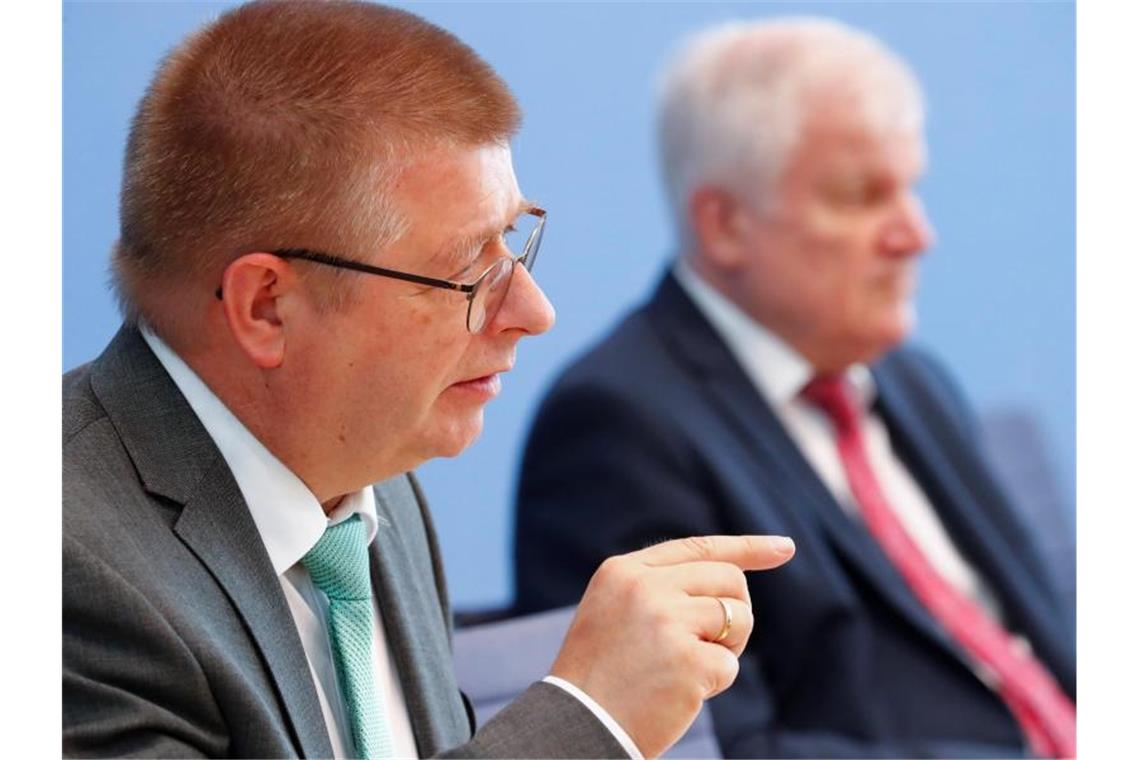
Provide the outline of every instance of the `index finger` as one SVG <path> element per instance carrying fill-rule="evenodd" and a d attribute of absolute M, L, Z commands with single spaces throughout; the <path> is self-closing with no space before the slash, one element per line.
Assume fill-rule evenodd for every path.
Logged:
<path fill-rule="evenodd" d="M 763 570 L 775 568 L 787 562 L 795 553 L 795 545 L 791 538 L 783 536 L 744 535 L 740 536 L 701 536 L 667 541 L 627 555 L 631 559 L 650 566 L 664 566 L 699 561 L 714 561 L 729 562 L 745 570 Z"/>

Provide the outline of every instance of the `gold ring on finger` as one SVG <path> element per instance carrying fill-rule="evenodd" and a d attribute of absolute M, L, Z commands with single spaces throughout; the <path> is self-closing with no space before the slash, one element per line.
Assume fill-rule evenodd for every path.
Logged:
<path fill-rule="evenodd" d="M 724 618 L 723 624 L 721 629 L 717 635 L 712 642 L 721 642 L 727 637 L 731 629 L 733 622 L 733 615 L 731 607 L 723 598 L 715 597 L 720 604 L 723 610 Z"/>

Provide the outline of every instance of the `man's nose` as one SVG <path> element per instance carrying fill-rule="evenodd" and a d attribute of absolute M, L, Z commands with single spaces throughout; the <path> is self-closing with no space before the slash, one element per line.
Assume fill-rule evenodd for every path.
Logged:
<path fill-rule="evenodd" d="M 921 200 L 915 194 L 911 193 L 901 198 L 889 221 L 882 240 L 884 252 L 890 255 L 902 257 L 917 255 L 934 244 L 935 232 L 927 216 Z"/>
<path fill-rule="evenodd" d="M 550 329 L 555 322 L 555 310 L 528 270 L 521 263 L 515 265 L 508 293 L 491 327 L 494 332 L 518 330 L 530 335 L 538 335 Z"/>

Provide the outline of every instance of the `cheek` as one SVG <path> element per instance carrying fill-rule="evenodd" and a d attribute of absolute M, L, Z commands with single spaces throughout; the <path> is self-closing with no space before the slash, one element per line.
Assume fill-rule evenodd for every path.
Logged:
<path fill-rule="evenodd" d="M 395 360 L 422 368 L 428 374 L 434 368 L 447 363 L 448 359 L 462 352 L 467 335 L 464 320 L 465 312 L 458 305 L 447 302 L 444 297 L 455 295 L 439 291 L 430 291 L 422 295 L 400 301 L 398 319 L 391 320 L 383 326 L 380 336 L 380 349 Z"/>
<path fill-rule="evenodd" d="M 472 336 L 467 332 L 463 317 L 456 309 L 438 309 L 425 314 L 417 314 L 414 320 L 415 328 L 393 339 L 403 343 L 402 360 L 409 368 L 409 384 L 423 413 L 450 408 L 448 387 L 464 378 L 464 368 L 473 363 L 465 360 L 471 346 Z"/>
<path fill-rule="evenodd" d="M 800 219 L 802 233 L 805 238 L 816 245 L 832 245 L 851 238 L 861 226 L 858 219 L 852 214 L 822 203 L 815 203 L 806 207 Z"/>
<path fill-rule="evenodd" d="M 439 392 L 456 360 L 455 330 L 448 330 L 439 316 L 433 319 L 431 313 L 406 302 L 398 306 L 403 311 L 373 323 L 368 340 L 358 345 L 350 358 L 348 371 L 357 379 L 365 394 L 370 394 L 372 400 L 369 406 L 380 411 L 386 417 L 404 418 L 410 422 L 423 415 Z"/>
<path fill-rule="evenodd" d="M 832 216 L 826 223 L 816 226 L 806 235 L 802 252 L 807 263 L 801 273 L 805 278 L 802 308 L 810 310 L 825 323 L 859 331 L 888 329 L 895 330 L 900 320 L 905 321 L 913 288 L 909 262 L 890 259 L 879 254 L 874 226 L 853 221 L 841 222 Z"/>
<path fill-rule="evenodd" d="M 779 282 L 795 283 L 788 295 L 804 301 L 803 306 L 817 312 L 826 312 L 843 308 L 864 287 L 870 275 L 871 250 L 866 233 L 849 218 L 845 219 L 839 214 L 822 210 L 808 215 L 806 222 L 798 227 L 788 246 L 778 251 L 774 269 L 782 275 L 774 279 L 772 286 L 779 287 Z"/>
<path fill-rule="evenodd" d="M 858 299 L 860 295 L 893 288 L 898 275 L 903 271 L 898 262 L 879 254 L 879 221 L 859 215 L 820 210 L 812 214 L 804 228 L 802 249 L 811 275 L 819 279 L 820 285 L 830 291 L 833 298 L 843 300 Z"/>
<path fill-rule="evenodd" d="M 805 246 L 814 253 L 815 265 L 827 268 L 846 278 L 857 277 L 864 270 L 874 265 L 876 235 L 873 221 L 862 219 L 856 215 L 823 210 L 812 215 L 810 223 L 804 226 Z"/>

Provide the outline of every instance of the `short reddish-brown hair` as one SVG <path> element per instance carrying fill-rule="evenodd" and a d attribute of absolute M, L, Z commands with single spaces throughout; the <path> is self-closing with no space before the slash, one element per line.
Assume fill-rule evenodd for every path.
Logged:
<path fill-rule="evenodd" d="M 133 119 L 126 153 L 121 200 L 121 236 L 113 252 L 113 281 L 127 319 L 143 318 L 162 334 L 175 318 L 167 304 L 191 297 L 209 298 L 228 262 L 247 251 L 317 246 L 344 255 L 364 256 L 393 242 L 402 223 L 386 192 L 400 164 L 421 150 L 440 145 L 473 146 L 509 140 L 520 124 L 519 107 L 504 82 L 473 50 L 451 34 L 406 11 L 363 2 L 274 2 L 253 2 L 226 13 L 182 42 L 161 64 Z"/>

